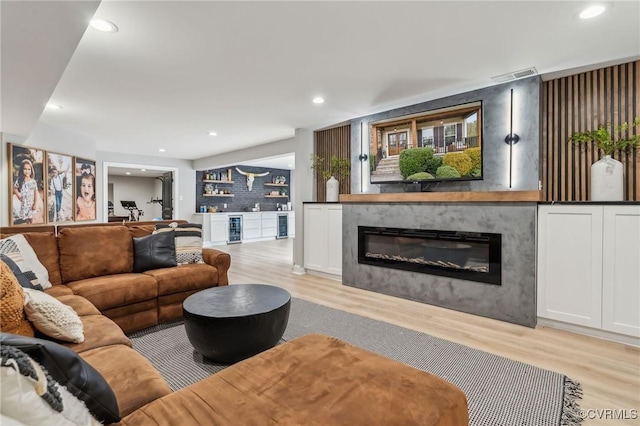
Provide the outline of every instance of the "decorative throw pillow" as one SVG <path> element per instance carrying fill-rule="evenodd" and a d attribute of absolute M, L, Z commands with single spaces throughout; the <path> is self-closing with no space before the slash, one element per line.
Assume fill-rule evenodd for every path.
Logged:
<path fill-rule="evenodd" d="M 186 224 L 180 224 L 173 222 L 169 224 L 157 224 L 154 233 L 170 232 L 175 230 L 176 261 L 179 264 L 204 263 L 202 255 L 202 225 L 190 223 Z"/>
<path fill-rule="evenodd" d="M 4 332 L 12 333 L 29 336 L 34 336 L 34 329 L 25 316 L 24 307 L 24 300 L 23 289 L 18 283 L 16 278 L 12 273 L 10 269 L 4 262 L 0 262 L 0 330 Z"/>
<path fill-rule="evenodd" d="M 44 290 L 40 284 L 33 285 L 33 281 L 37 282 L 37 278 L 33 272 L 33 271 L 22 272 L 16 263 L 10 258 L 4 254 L 0 254 L 0 260 L 6 264 L 10 269 L 17 279 L 17 280 L 21 287 L 39 290 Z"/>
<path fill-rule="evenodd" d="M 97 419 L 105 424 L 116 423 L 120 421 L 118 404 L 113 391 L 103 377 L 89 364 L 73 351 L 68 348 L 51 341 L 8 334 L 0 332 L 0 346 L 12 346 L 24 352 L 46 369 L 54 380 L 65 388 L 74 396 L 85 403 L 92 415 Z"/>
<path fill-rule="evenodd" d="M 33 249 L 29 244 L 24 236 L 20 234 L 17 234 L 0 240 L 0 253 L 5 255 L 15 262 L 20 269 L 22 273 L 33 272 L 37 279 L 31 281 L 32 286 L 41 285 L 44 290 L 52 286 L 49 280 L 49 275 L 47 270 L 39 261 Z"/>
<path fill-rule="evenodd" d="M 40 291 L 29 289 L 24 289 L 25 301 L 24 309 L 29 320 L 39 331 L 52 338 L 81 344 L 84 340 L 83 325 L 78 315 L 71 307 L 64 304 L 50 295 Z"/>
<path fill-rule="evenodd" d="M 92 415 L 84 403 L 69 392 L 65 387 L 58 384 L 41 365 L 17 348 L 12 346 L 3 345 L 0 351 L 1 360 L 0 383 L 1 390 L 0 395 L 2 414 L 22 424 L 29 425 L 33 424 L 96 425 L 100 424 Z"/>
<path fill-rule="evenodd" d="M 134 272 L 143 272 L 149 270 L 177 266 L 176 255 L 175 232 L 171 231 L 146 236 L 137 238 L 133 238 L 134 246 Z"/>

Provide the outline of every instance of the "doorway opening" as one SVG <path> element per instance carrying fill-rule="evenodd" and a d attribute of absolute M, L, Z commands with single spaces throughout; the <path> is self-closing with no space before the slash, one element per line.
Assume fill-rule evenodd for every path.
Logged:
<path fill-rule="evenodd" d="M 169 220 L 179 217 L 178 206 L 173 195 L 178 193 L 178 168 L 172 167 L 150 165 L 106 162 L 103 165 L 103 194 L 108 194 L 103 203 L 103 216 L 104 222 L 130 220 L 130 214 L 120 209 L 122 199 L 137 201 L 137 206 L 143 213 L 138 215 L 137 219 L 142 221 L 157 220 Z"/>

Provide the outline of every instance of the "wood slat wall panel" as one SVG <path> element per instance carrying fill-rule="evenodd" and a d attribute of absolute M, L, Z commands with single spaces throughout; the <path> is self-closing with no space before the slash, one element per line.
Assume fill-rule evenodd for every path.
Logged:
<path fill-rule="evenodd" d="M 600 125 L 609 122 L 615 127 L 624 122 L 630 123 L 640 115 L 638 92 L 640 88 L 640 60 L 628 63 L 604 68 L 544 82 L 542 103 L 543 107 L 541 153 L 541 173 L 544 199 L 548 201 L 588 201 L 590 197 L 590 171 L 592 163 L 602 158 L 603 154 L 593 144 L 583 147 L 566 143 L 570 136 L 576 132 L 596 129 Z M 637 147 L 630 154 L 620 153 L 613 154 L 615 158 L 623 163 L 625 176 L 624 187 L 625 201 L 640 201 L 640 158 Z M 627 136 L 637 134 L 637 129 L 631 128 Z"/>
<path fill-rule="evenodd" d="M 325 130 L 315 132 L 315 142 L 314 153 L 324 158 L 328 161 L 334 156 L 351 159 L 351 125 L 346 125 Z M 316 201 L 321 202 L 326 201 L 326 181 L 320 176 L 316 174 Z M 339 190 L 340 194 L 350 194 L 350 181 L 349 177 L 343 176 L 334 176 L 339 182 Z"/>

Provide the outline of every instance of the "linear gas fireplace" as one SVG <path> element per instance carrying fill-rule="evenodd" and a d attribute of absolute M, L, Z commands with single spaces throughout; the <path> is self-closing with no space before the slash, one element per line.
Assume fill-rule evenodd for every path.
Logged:
<path fill-rule="evenodd" d="M 488 233 L 411 229 L 358 226 L 358 263 L 449 277 L 497 285 L 501 285 L 501 234 Z"/>

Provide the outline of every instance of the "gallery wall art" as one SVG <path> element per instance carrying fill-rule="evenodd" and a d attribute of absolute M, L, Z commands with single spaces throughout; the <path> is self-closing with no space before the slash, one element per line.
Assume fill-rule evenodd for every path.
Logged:
<path fill-rule="evenodd" d="M 96 219 L 96 161 L 77 157 L 67 154 L 50 152 L 37 148 L 8 143 L 9 167 L 9 214 L 11 226 L 53 223 L 66 223 L 76 221 L 91 221 Z"/>

